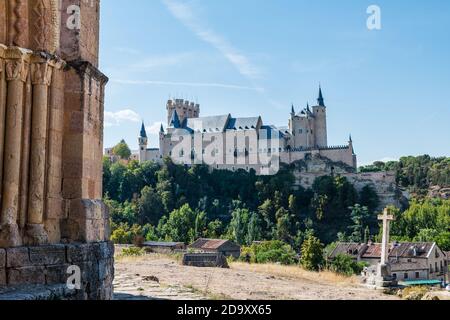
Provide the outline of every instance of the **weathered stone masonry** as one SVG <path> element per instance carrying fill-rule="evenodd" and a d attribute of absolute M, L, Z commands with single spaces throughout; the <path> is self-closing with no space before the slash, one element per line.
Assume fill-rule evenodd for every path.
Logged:
<path fill-rule="evenodd" d="M 77 0 L 0 0 L 0 286 L 8 286 L 65 283 L 68 276 L 66 272 L 69 265 L 76 264 L 82 269 L 83 286 L 73 297 L 80 299 L 108 299 L 112 297 L 113 259 L 113 248 L 109 241 L 109 221 L 108 212 L 102 201 L 102 158 L 104 91 L 108 79 L 98 69 L 99 15 L 100 0 L 87 1 Z M 80 18 L 81 23 L 68 27 L 68 19 Z M 78 8 L 80 14 L 74 16 L 70 8 Z"/>

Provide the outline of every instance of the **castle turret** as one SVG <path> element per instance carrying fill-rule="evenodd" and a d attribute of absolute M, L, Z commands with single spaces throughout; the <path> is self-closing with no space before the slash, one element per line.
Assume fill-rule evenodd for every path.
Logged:
<path fill-rule="evenodd" d="M 172 114 L 172 116 L 169 122 L 169 127 L 176 128 L 180 128 L 181 126 L 181 125 L 177 110 L 174 110 Z"/>
<path fill-rule="evenodd" d="M 353 162 L 353 166 L 355 169 L 356 170 L 358 165 L 357 160 L 357 155 L 356 155 L 353 143 L 352 135 L 350 133 L 349 140 L 349 149 L 352 155 Z"/>
<path fill-rule="evenodd" d="M 321 86 L 319 86 L 319 90 L 318 105 L 324 107 L 325 107 L 323 95 L 322 93 Z"/>
<path fill-rule="evenodd" d="M 159 135 L 159 143 L 160 149 L 159 147 L 160 153 L 160 155 L 164 155 L 164 145 L 165 131 L 162 123 L 161 125 Z"/>
<path fill-rule="evenodd" d="M 144 122 L 142 122 L 142 125 L 139 138 L 138 137 L 139 147 L 139 162 L 143 163 L 146 159 L 146 155 L 148 143 L 148 139 L 146 131 Z"/>
<path fill-rule="evenodd" d="M 327 121 L 326 108 L 321 87 L 319 87 L 319 95 L 317 101 L 318 105 L 313 107 L 314 121 L 314 131 L 315 143 L 316 147 L 328 147 L 327 134 Z"/>

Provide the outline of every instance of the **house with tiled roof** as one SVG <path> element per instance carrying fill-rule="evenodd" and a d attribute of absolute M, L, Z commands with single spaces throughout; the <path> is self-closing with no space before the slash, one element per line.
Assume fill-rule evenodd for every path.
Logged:
<path fill-rule="evenodd" d="M 448 281 L 449 277 L 449 264 L 447 254 L 439 248 L 436 243 L 428 242 L 404 242 L 402 243 L 392 243 L 389 250 L 389 261 L 391 265 L 392 276 L 400 281 L 433 280 Z M 338 243 L 335 249 L 329 254 L 328 259 L 333 260 L 338 254 L 351 256 L 355 261 L 368 263 L 371 266 L 376 266 L 381 261 L 381 244 L 373 243 L 364 244 L 354 243 Z"/>

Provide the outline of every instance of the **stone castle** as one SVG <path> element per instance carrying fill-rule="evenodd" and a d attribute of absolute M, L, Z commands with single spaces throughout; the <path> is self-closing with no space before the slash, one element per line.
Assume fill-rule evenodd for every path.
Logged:
<path fill-rule="evenodd" d="M 105 85 L 109 79 L 98 70 L 99 26 L 100 0 L 0 0 L 0 297 L 8 299 L 8 288 L 16 288 L 24 285 L 42 287 L 54 297 L 80 299 L 112 299 L 113 262 L 114 248 L 110 241 L 108 211 L 102 201 L 103 106 Z M 66 285 L 70 270 L 79 270 L 79 284 L 71 291 Z"/>
<path fill-rule="evenodd" d="M 339 146 L 329 146 L 327 132 L 327 112 L 321 87 L 319 93 L 316 106 L 308 106 L 297 114 L 293 105 L 287 127 L 278 127 L 264 124 L 261 116 L 246 118 L 234 118 L 230 114 L 210 117 L 200 117 L 200 105 L 179 99 L 167 101 L 167 125 L 165 130 L 162 125 L 159 136 L 159 149 L 148 149 L 148 139 L 144 124 L 143 123 L 138 140 L 140 150 L 133 152 L 132 158 L 141 162 L 148 161 L 160 162 L 164 157 L 170 157 L 175 162 L 188 165 L 194 163 L 208 163 L 215 169 L 237 170 L 242 169 L 247 171 L 254 169 L 257 174 L 270 174 L 266 166 L 257 160 L 257 156 L 263 154 L 277 155 L 280 163 L 288 164 L 317 157 L 325 158 L 346 168 L 349 173 L 357 170 L 357 158 L 355 154 L 351 136 L 347 145 Z M 185 144 L 184 141 L 192 141 L 191 146 Z M 105 154 L 111 154 L 111 149 L 107 149 Z M 214 161 L 206 161 L 207 156 Z"/>

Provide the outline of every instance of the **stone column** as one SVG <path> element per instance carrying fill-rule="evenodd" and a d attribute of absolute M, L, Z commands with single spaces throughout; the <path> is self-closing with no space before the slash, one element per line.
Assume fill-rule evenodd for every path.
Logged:
<path fill-rule="evenodd" d="M 18 216 L 20 181 L 20 172 L 22 137 L 23 105 L 23 101 L 24 85 L 26 81 L 28 73 L 30 52 L 26 50 L 17 48 L 11 48 L 6 51 L 6 67 L 7 93 L 5 134 L 3 191 L 0 221 L 0 247 L 11 247 L 20 246 L 22 242 L 17 222 Z"/>
<path fill-rule="evenodd" d="M 52 67 L 48 61 L 37 57 L 33 57 L 31 65 L 31 76 L 33 96 L 31 130 L 30 176 L 28 203 L 27 238 L 27 243 L 31 245 L 40 245 L 48 242 L 48 237 L 44 227 L 45 192 L 47 145 L 48 99 L 49 88 L 51 81 L 52 71 Z"/>
<path fill-rule="evenodd" d="M 6 104 L 6 82 L 4 57 L 6 46 L 0 44 L 0 203 L 1 205 L 2 192 L 3 164 L 4 142 L 5 126 Z"/>

